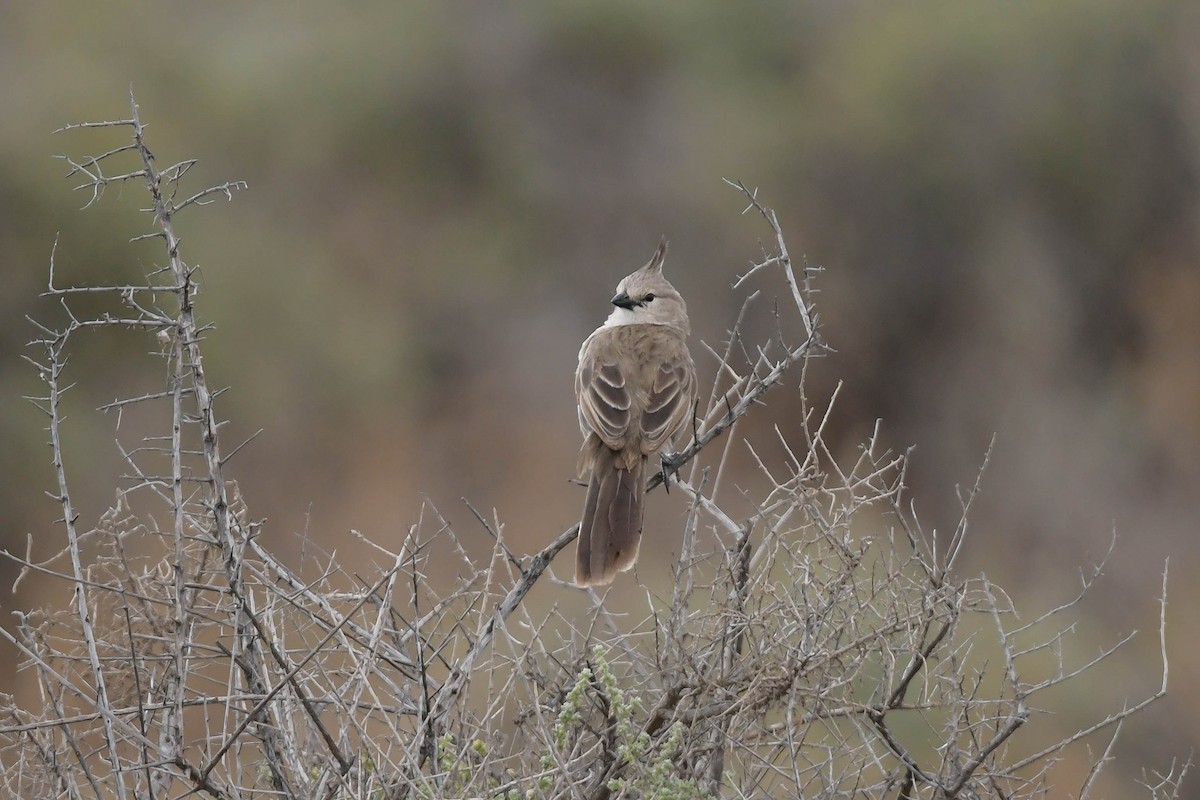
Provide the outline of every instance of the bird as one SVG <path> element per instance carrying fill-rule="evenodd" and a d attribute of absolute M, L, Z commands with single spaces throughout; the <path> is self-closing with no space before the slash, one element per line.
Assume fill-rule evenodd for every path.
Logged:
<path fill-rule="evenodd" d="M 664 236 L 649 262 L 620 281 L 611 302 L 614 308 L 604 323 L 582 342 L 574 382 L 580 428 L 583 438 L 577 465 L 579 477 L 589 482 L 577 540 L 575 584 L 582 587 L 607 585 L 636 563 L 642 533 L 647 459 L 666 448 L 694 417 L 696 390 L 695 366 L 687 344 L 690 328 L 685 301 L 662 273 L 669 245 Z M 663 457 L 664 479 L 672 459 Z"/>

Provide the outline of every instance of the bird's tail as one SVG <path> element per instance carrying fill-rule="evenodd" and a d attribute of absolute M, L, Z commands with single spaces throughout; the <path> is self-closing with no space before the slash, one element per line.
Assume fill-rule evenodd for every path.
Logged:
<path fill-rule="evenodd" d="M 643 523 L 644 477 L 645 458 L 637 457 L 632 468 L 626 469 L 621 454 L 601 444 L 593 454 L 591 475 L 577 545 L 576 584 L 580 586 L 606 585 L 612 581 L 617 573 L 631 568 L 637 559 Z"/>

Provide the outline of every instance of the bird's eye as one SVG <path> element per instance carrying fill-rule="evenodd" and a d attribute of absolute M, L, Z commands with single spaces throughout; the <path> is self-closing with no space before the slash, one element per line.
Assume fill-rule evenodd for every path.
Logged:
<path fill-rule="evenodd" d="M 650 302 L 654 300 L 656 296 L 652 293 L 649 294 L 647 294 L 644 298 L 644 302 Z"/>

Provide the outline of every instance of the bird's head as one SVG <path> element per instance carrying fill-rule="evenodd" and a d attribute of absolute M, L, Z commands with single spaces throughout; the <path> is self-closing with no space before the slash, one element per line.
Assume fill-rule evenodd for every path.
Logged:
<path fill-rule="evenodd" d="M 616 294 L 611 301 L 615 308 L 605 324 L 609 326 L 632 324 L 649 324 L 666 325 L 680 329 L 686 335 L 689 331 L 686 305 L 678 292 L 664 276 L 662 270 L 668 246 L 665 236 L 648 263 L 619 282 Z"/>

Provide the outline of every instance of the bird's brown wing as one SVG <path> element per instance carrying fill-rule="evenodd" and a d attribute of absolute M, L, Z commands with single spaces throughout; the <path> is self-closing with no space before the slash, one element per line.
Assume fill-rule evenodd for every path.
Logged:
<path fill-rule="evenodd" d="M 576 375 L 576 392 L 581 416 L 589 428 L 611 449 L 620 450 L 624 448 L 631 419 L 632 398 L 624 375 L 619 367 L 615 355 L 601 345 L 588 347 L 580 363 Z"/>
<path fill-rule="evenodd" d="M 695 396 L 695 370 L 690 358 L 684 349 L 678 357 L 661 363 L 658 367 L 648 394 L 640 423 L 642 453 L 649 455 L 663 448 L 686 424 L 691 414 Z"/>

